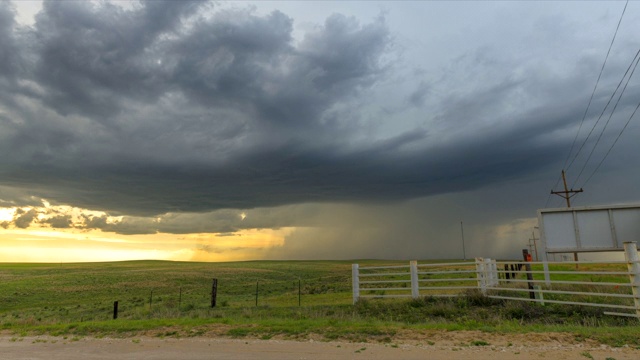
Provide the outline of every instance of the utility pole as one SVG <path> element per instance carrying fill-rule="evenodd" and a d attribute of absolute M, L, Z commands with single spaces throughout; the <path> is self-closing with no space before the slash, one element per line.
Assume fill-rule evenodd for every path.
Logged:
<path fill-rule="evenodd" d="M 559 196 L 565 199 L 568 207 L 570 208 L 571 206 L 570 198 L 574 196 L 578 193 L 584 192 L 583 191 L 582 187 L 578 190 L 571 189 L 571 190 L 568 189 L 566 179 L 565 172 L 566 171 L 562 170 L 562 176 L 564 187 L 564 191 L 551 191 L 551 194 L 554 194 Z M 578 262 L 578 253 L 574 251 L 574 261 Z M 578 266 L 578 264 L 576 264 L 576 269 Z"/>
<path fill-rule="evenodd" d="M 529 247 L 531 252 L 535 252 L 535 257 L 537 263 L 539 260 L 538 256 L 537 243 L 538 238 L 536 238 L 534 233 L 532 230 L 532 238 L 529 239 Z"/>
<path fill-rule="evenodd" d="M 462 244 L 463 256 L 463 260 L 466 261 L 466 254 L 465 247 L 464 234 L 463 223 L 462 221 L 460 222 L 461 226 L 461 232 Z"/>
<path fill-rule="evenodd" d="M 562 170 L 562 176 L 564 187 L 564 191 L 551 191 L 551 194 L 554 194 L 559 196 L 565 199 L 566 201 L 567 207 L 571 207 L 571 205 L 570 198 L 574 196 L 578 193 L 584 192 L 583 191 L 582 187 L 578 190 L 573 190 L 575 189 L 568 190 L 567 185 L 566 179 L 565 172 L 566 171 Z"/>

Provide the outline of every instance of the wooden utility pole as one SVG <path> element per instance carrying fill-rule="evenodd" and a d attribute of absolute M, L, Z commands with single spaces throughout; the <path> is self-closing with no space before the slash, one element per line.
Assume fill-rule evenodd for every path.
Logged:
<path fill-rule="evenodd" d="M 530 241 L 527 246 L 528 246 L 530 254 L 531 252 L 532 254 L 534 250 L 533 249 L 533 245 Z"/>
<path fill-rule="evenodd" d="M 574 196 L 578 193 L 584 192 L 583 191 L 582 187 L 578 190 L 571 189 L 571 190 L 568 189 L 566 179 L 565 172 L 566 171 L 562 170 L 562 176 L 564 187 L 564 191 L 551 191 L 551 194 L 554 194 L 559 196 L 565 199 L 566 201 L 567 207 L 571 207 L 571 205 L 570 198 Z"/>
<path fill-rule="evenodd" d="M 461 232 L 462 244 L 463 256 L 463 260 L 466 261 L 466 252 L 465 247 L 464 232 L 463 223 L 461 220 Z"/>
<path fill-rule="evenodd" d="M 538 238 L 536 238 L 534 232 L 532 232 L 532 238 L 529 239 L 529 247 L 531 252 L 535 252 L 535 257 L 537 263 L 539 260 L 538 256 L 537 243 Z"/>
<path fill-rule="evenodd" d="M 567 187 L 565 172 L 566 171 L 562 170 L 562 176 L 564 187 L 564 191 L 551 191 L 551 194 L 554 194 L 559 196 L 565 199 L 568 207 L 570 208 L 571 206 L 570 198 L 574 196 L 578 193 L 584 192 L 582 188 L 581 188 L 577 190 L 571 189 L 570 191 Z M 574 261 L 578 262 L 578 253 L 574 251 Z M 578 264 L 576 264 L 576 269 L 578 266 Z"/>

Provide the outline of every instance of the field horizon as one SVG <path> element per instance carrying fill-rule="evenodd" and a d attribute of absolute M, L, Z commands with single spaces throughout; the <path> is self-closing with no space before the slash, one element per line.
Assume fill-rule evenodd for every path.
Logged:
<path fill-rule="evenodd" d="M 640 347 L 640 330 L 636 319 L 607 317 L 600 311 L 577 306 L 539 306 L 535 304 L 492 300 L 476 292 L 469 292 L 453 298 L 387 299 L 362 300 L 352 305 L 351 264 L 374 265 L 405 264 L 402 260 L 359 259 L 355 260 L 283 260 L 216 262 L 203 262 L 152 260 L 132 260 L 112 262 L 52 263 L 0 263 L 0 329 L 22 336 L 40 334 L 101 337 L 106 336 L 207 336 L 304 339 L 318 336 L 327 340 L 370 341 L 390 342 L 436 331 L 479 331 L 487 333 L 518 334 L 549 332 L 558 332 L 615 346 L 631 345 Z M 217 280 L 216 306 L 212 308 L 212 281 Z M 118 301 L 118 319 L 113 319 L 114 304 Z"/>

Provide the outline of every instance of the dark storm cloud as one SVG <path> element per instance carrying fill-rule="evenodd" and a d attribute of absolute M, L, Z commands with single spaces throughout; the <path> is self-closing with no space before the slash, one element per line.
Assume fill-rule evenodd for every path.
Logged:
<path fill-rule="evenodd" d="M 150 65 L 161 35 L 169 36 L 179 27 L 181 18 L 194 13 L 201 2 L 187 1 L 144 1 L 140 9 L 125 11 L 116 6 L 105 3 L 98 6 L 88 2 L 44 1 L 42 13 L 38 14 L 33 36 L 37 39 L 34 69 L 35 80 L 40 84 L 48 87 L 46 96 L 42 100 L 63 115 L 78 113 L 90 116 L 96 121 L 103 122 L 110 116 L 120 111 L 123 96 L 149 100 L 159 95 L 164 74 Z"/>
<path fill-rule="evenodd" d="M 11 77 L 17 65 L 15 57 L 17 47 L 14 42 L 13 35 L 15 23 L 14 18 L 14 13 L 9 3 L 3 1 L 0 5 L 0 46 L 3 50 L 0 56 L 0 78 L 4 78 Z"/>
<path fill-rule="evenodd" d="M 47 219 L 40 221 L 41 223 L 50 225 L 53 228 L 71 228 L 72 223 L 72 219 L 70 215 L 58 215 Z"/>
<path fill-rule="evenodd" d="M 38 213 L 35 209 L 31 209 L 26 211 L 19 209 L 16 212 L 16 216 L 13 222 L 16 227 L 24 229 L 29 227 L 34 220 L 36 220 Z"/>
<path fill-rule="evenodd" d="M 105 3 L 46 1 L 33 27 L 17 29 L 8 5 L 0 5 L 0 43 L 17 50 L 0 55 L 0 73 L 17 77 L 0 101 L 0 150 L 9 155 L 0 160 L 0 185 L 22 190 L 49 201 L 130 216 L 115 224 L 105 217 L 86 217 L 82 226 L 129 234 L 159 232 L 231 232 L 244 227 L 231 209 L 251 209 L 309 202 L 388 202 L 473 189 L 518 178 L 558 163 L 568 138 L 555 135 L 571 129 L 579 120 L 586 94 L 580 71 L 569 71 L 562 79 L 545 75 L 545 64 L 520 65 L 520 58 L 491 59 L 485 47 L 452 63 L 441 83 L 464 79 L 451 90 L 437 92 L 429 79 L 414 79 L 414 87 L 380 88 L 403 70 L 388 61 L 394 41 L 382 16 L 367 23 L 336 13 L 298 38 L 293 38 L 293 19 L 279 11 L 259 16 L 252 9 L 215 7 L 201 2 L 147 1 L 129 10 Z M 377 102 L 397 91 L 405 102 L 424 111 L 429 120 L 415 121 L 401 130 L 388 133 L 373 126 L 371 117 L 380 117 Z M 206 217 L 192 219 L 190 231 L 170 219 L 145 218 L 150 215 L 216 211 L 215 225 Z M 252 226 L 275 227 L 302 223 L 272 219 Z M 392 127 L 403 115 L 401 110 L 382 121 Z M 15 71 L 18 62 L 24 70 Z"/>
<path fill-rule="evenodd" d="M 290 205 L 273 208 L 258 208 L 242 212 L 228 209 L 199 213 L 169 213 L 154 217 L 145 217 L 127 216 L 120 218 L 110 218 L 106 215 L 100 215 L 81 213 L 75 221 L 71 216 L 49 211 L 39 211 L 44 217 L 38 222 L 56 227 L 70 227 L 81 230 L 89 230 L 98 229 L 104 231 L 127 235 L 140 234 L 170 233 L 175 234 L 204 233 L 216 233 L 220 236 L 236 236 L 235 232 L 247 229 L 274 228 L 297 226 L 322 226 L 321 220 L 317 220 L 320 212 L 327 211 L 325 207 L 318 205 Z M 241 214 L 245 215 L 244 219 Z"/>

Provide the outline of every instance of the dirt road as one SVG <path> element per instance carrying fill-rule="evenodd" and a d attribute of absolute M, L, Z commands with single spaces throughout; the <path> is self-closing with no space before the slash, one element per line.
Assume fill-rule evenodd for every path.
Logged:
<path fill-rule="evenodd" d="M 635 360 L 640 359 L 640 350 L 630 347 L 612 348 L 607 346 L 584 343 L 567 344 L 553 336 L 547 340 L 526 341 L 526 337 L 517 336 L 511 341 L 505 336 L 492 337 L 485 334 L 483 341 L 477 341 L 476 345 L 461 341 L 456 334 L 450 341 L 426 342 L 413 341 L 406 343 L 364 343 L 275 340 L 244 340 L 201 337 L 197 338 L 165 339 L 149 337 L 138 337 L 122 339 L 65 338 L 44 336 L 38 337 L 15 337 L 4 335 L 0 336 L 0 359 L 25 360 L 41 359 L 46 360 L 114 359 L 126 360 L 221 359 L 263 360 L 314 359 L 340 360 L 345 359 L 391 359 L 395 360 L 430 359 L 437 360 L 470 359 L 510 360 L 515 359 L 556 359 Z M 478 336 L 465 334 L 462 338 L 478 338 Z"/>

